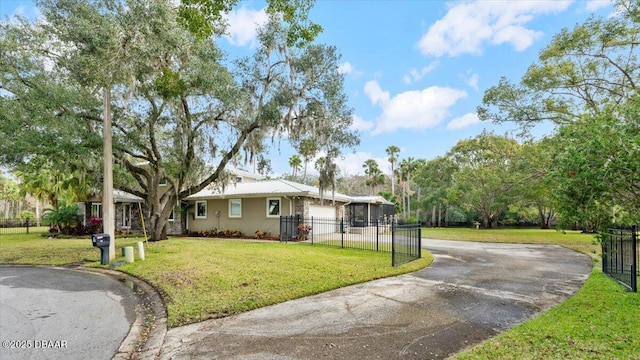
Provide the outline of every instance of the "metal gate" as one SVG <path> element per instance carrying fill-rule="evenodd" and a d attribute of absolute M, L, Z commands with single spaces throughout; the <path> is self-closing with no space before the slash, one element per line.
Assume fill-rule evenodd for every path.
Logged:
<path fill-rule="evenodd" d="M 635 292 L 637 292 L 637 280 L 640 270 L 639 263 L 637 226 L 627 229 L 610 229 L 608 233 L 604 235 L 602 242 L 602 253 L 603 257 L 602 268 L 603 272 Z"/>
<path fill-rule="evenodd" d="M 320 245 L 392 253 L 392 266 L 396 266 L 421 258 L 421 229 L 420 224 L 397 225 L 394 221 L 355 222 L 342 218 L 327 218 L 292 216 L 280 216 L 280 241 L 299 241 L 306 242 L 312 245 Z"/>

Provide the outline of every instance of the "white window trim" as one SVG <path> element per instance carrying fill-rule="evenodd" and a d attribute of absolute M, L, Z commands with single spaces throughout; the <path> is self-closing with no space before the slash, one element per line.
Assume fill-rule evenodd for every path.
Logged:
<path fill-rule="evenodd" d="M 90 212 L 89 217 L 102 217 L 102 204 L 98 202 L 96 203 L 92 203 Z M 97 212 L 98 214 L 94 216 L 94 206 L 97 210 Z"/>
<path fill-rule="evenodd" d="M 267 198 L 266 201 L 266 217 L 271 218 L 278 218 L 281 216 L 282 210 L 282 203 L 281 198 Z M 269 211 L 269 204 L 271 200 L 277 200 L 279 203 L 278 209 L 279 211 L 277 215 L 271 215 Z"/>
<path fill-rule="evenodd" d="M 207 217 L 207 202 L 206 200 L 204 201 L 196 201 L 195 206 L 195 218 L 198 219 L 206 219 Z M 198 204 L 201 204 L 199 203 L 204 203 L 204 215 L 198 215 Z"/>
<path fill-rule="evenodd" d="M 228 217 L 231 218 L 242 218 L 242 199 L 229 199 L 228 202 Z M 240 205 L 240 214 L 238 215 L 232 215 L 231 210 L 232 209 L 231 204 L 235 201 L 239 201 Z"/>
<path fill-rule="evenodd" d="M 175 220 L 175 206 L 171 211 L 169 215 L 168 220 L 170 222 L 174 222 Z M 205 213 L 206 215 L 206 210 Z"/>

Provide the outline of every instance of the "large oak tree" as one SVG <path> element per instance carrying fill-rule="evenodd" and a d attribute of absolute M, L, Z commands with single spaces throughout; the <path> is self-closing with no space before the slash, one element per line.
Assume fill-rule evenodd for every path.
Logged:
<path fill-rule="evenodd" d="M 343 76 L 337 71 L 339 58 L 336 48 L 309 43 L 299 48 L 290 46 L 290 27 L 282 27 L 282 14 L 271 13 L 269 23 L 260 30 L 259 45 L 252 57 L 230 61 L 213 41 L 196 37 L 176 22 L 178 9 L 171 1 L 128 0 L 116 1 L 46 0 L 37 3 L 46 21 L 33 24 L 25 20 L 2 24 L 0 30 L 2 93 L 0 97 L 1 136 L 11 150 L 0 155 L 0 163 L 26 166 L 34 156 L 45 156 L 61 166 L 74 159 L 85 159 L 93 171 L 102 146 L 101 89 L 107 86 L 112 93 L 114 166 L 114 186 L 144 198 L 149 212 L 149 230 L 152 241 L 166 238 L 166 222 L 172 210 L 182 199 L 207 187 L 224 182 L 226 165 L 240 153 L 248 160 L 265 160 L 260 157 L 271 146 L 278 146 L 281 137 L 296 146 L 312 137 L 319 149 L 355 145 L 358 140 L 348 129 L 352 120 L 343 89 Z M 162 180 L 167 186 L 159 189 Z"/>

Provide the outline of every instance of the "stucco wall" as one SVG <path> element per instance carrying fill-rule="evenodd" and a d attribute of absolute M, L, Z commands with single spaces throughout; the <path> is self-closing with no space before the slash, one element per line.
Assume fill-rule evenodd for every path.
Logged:
<path fill-rule="evenodd" d="M 231 229 L 241 231 L 244 236 L 253 236 L 256 231 L 266 231 L 270 233 L 269 236 L 278 236 L 280 229 L 279 217 L 267 217 L 267 197 L 259 198 L 246 198 L 242 199 L 242 216 L 238 218 L 229 217 L 229 199 L 213 200 L 206 200 L 207 206 L 207 215 L 205 219 L 200 219 L 195 217 L 195 213 L 189 214 L 188 223 L 190 232 Z M 288 199 L 281 197 L 272 197 L 280 199 L 280 215 L 290 215 L 290 204 Z M 194 213 L 196 208 L 194 204 Z"/>

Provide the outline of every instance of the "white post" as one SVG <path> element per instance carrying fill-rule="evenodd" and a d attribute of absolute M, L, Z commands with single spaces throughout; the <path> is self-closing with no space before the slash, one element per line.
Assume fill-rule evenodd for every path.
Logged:
<path fill-rule="evenodd" d="M 143 242 L 137 242 L 138 247 L 139 259 L 141 260 L 145 260 L 145 257 L 144 246 Z"/>
<path fill-rule="evenodd" d="M 124 247 L 125 257 L 125 262 L 128 263 L 133 263 L 134 261 L 134 248 L 131 246 L 126 246 L 128 247 Z"/>
<path fill-rule="evenodd" d="M 103 231 L 110 236 L 109 257 L 110 262 L 115 258 L 115 213 L 113 197 L 113 164 L 112 141 L 111 121 L 110 98 L 110 90 L 106 87 L 104 87 L 103 102 L 104 107 L 103 112 L 104 127 L 103 132 L 103 153 L 104 161 L 103 165 L 104 170 L 103 177 Z"/>

